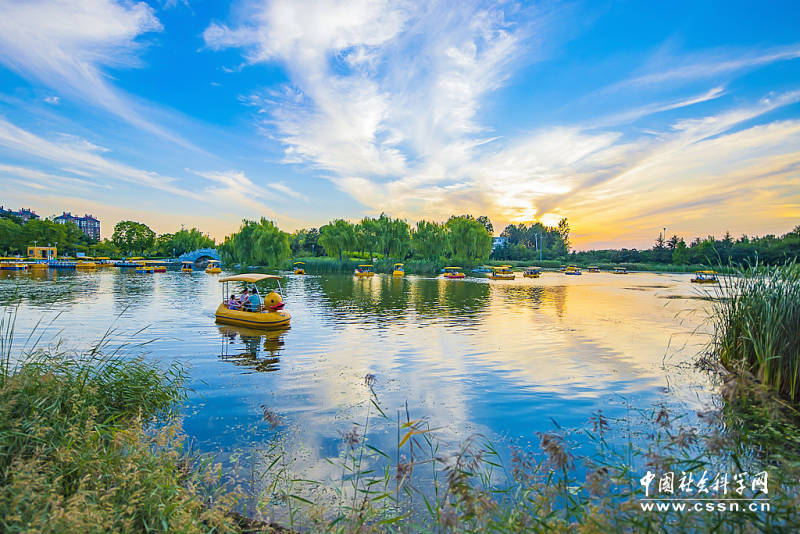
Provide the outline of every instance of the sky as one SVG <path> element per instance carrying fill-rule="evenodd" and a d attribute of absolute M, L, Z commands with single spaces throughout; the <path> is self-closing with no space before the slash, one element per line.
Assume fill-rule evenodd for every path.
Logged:
<path fill-rule="evenodd" d="M 575 248 L 649 247 L 662 229 L 679 236 L 784 234 L 800 223 L 800 5 L 796 2 L 679 1 L 671 2 L 524 2 L 316 0 L 154 0 L 145 2 L 106 0 L 0 0 L 0 203 L 11 208 L 31 208 L 44 217 L 67 211 L 99 217 L 103 236 L 109 237 L 117 220 L 137 220 L 162 233 L 195 226 L 219 240 L 236 230 L 244 218 L 268 217 L 286 231 L 320 226 L 336 218 L 355 219 L 384 212 L 412 223 L 466 213 L 489 216 L 498 235 L 507 224 L 569 220 Z"/>

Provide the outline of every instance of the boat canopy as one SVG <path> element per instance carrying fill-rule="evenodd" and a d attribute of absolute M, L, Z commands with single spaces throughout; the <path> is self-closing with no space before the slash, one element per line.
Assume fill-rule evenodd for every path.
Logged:
<path fill-rule="evenodd" d="M 358 267 L 373 267 L 373 265 L 371 264 L 361 264 L 363 265 L 358 265 Z"/>
<path fill-rule="evenodd" d="M 699 271 L 695 271 L 696 274 L 717 274 L 717 272 L 712 270 L 703 270 Z"/>
<path fill-rule="evenodd" d="M 395 267 L 399 266 L 403 266 L 405 264 L 401 263 L 397 262 L 399 263 L 395 263 L 394 265 Z"/>
<path fill-rule="evenodd" d="M 283 278 L 278 275 L 274 275 L 258 273 L 247 273 L 221 278 L 219 279 L 219 283 L 235 281 L 249 282 L 254 283 L 266 279 L 278 279 Z"/>
<path fill-rule="evenodd" d="M 293 265 L 304 265 L 305 263 L 301 261 L 296 261 L 298 262 L 294 262 Z"/>
<path fill-rule="evenodd" d="M 207 262 L 210 263 L 220 263 L 220 260 L 212 259 L 211 259 Z"/>
<path fill-rule="evenodd" d="M 183 261 L 180 263 L 185 264 L 193 265 L 194 262 L 190 261 Z"/>
<path fill-rule="evenodd" d="M 445 267 L 445 270 L 457 270 L 462 268 L 463 267 L 455 266 L 451 266 L 449 267 Z"/>

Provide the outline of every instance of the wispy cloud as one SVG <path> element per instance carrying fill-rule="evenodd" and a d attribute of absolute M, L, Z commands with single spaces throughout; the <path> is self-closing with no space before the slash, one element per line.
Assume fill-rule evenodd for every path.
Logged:
<path fill-rule="evenodd" d="M 682 56 L 660 55 L 644 67 L 643 72 L 621 81 L 609 87 L 609 91 L 626 87 L 633 88 L 669 83 L 680 83 L 689 81 L 706 80 L 719 75 L 751 70 L 768 64 L 800 58 L 800 42 L 791 45 L 763 50 L 742 50 L 728 49 L 681 55 Z"/>
<path fill-rule="evenodd" d="M 368 1 L 344 2 L 333 1 L 308 3 L 282 0 L 251 5 L 236 28 L 214 23 L 204 33 L 209 48 L 243 47 L 247 62 L 274 61 L 285 65 L 291 76 L 291 85 L 251 97 L 250 103 L 257 105 L 268 118 L 265 124 L 284 144 L 286 162 L 305 163 L 344 176 L 401 176 L 425 166 L 440 174 L 477 142 L 474 138 L 486 130 L 475 120 L 482 96 L 501 86 L 509 73 L 508 66 L 519 51 L 519 29 L 505 20 L 503 11 L 470 2 L 456 4 L 439 2 L 419 3 Z"/>
<path fill-rule="evenodd" d="M 150 6 L 143 2 L 118 2 L 114 0 L 83 0 L 76 2 L 65 0 L 11 0 L 4 2 L 0 19 L 0 62 L 24 76 L 43 84 L 54 90 L 106 110 L 145 130 L 188 147 L 187 142 L 161 126 L 147 119 L 133 100 L 110 83 L 108 70 L 114 68 L 127 68 L 141 66 L 137 54 L 141 47 L 137 39 L 146 33 L 161 31 L 162 27 Z M 51 104 L 58 104 L 59 97 L 51 96 L 44 99 Z"/>
<path fill-rule="evenodd" d="M 110 180 L 119 180 L 171 193 L 196 200 L 204 199 L 200 194 L 180 188 L 175 183 L 175 179 L 152 172 L 139 169 L 113 160 L 101 155 L 108 150 L 71 135 L 61 135 L 59 141 L 45 139 L 0 118 L 0 145 L 16 155 L 26 155 L 34 157 L 40 162 L 48 162 L 58 168 L 81 172 L 86 176 L 105 181 Z"/>

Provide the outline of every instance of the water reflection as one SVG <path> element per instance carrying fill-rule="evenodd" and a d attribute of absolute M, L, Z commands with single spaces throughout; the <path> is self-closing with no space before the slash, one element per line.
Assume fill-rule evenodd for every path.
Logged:
<path fill-rule="evenodd" d="M 230 362 L 239 367 L 259 372 L 273 372 L 279 370 L 279 355 L 284 343 L 284 337 L 289 328 L 274 330 L 258 330 L 244 327 L 227 325 L 219 325 L 218 329 L 221 335 L 221 352 L 220 357 L 223 361 Z"/>
<path fill-rule="evenodd" d="M 128 341 L 128 335 L 145 327 L 148 357 L 165 364 L 178 360 L 187 367 L 193 392 L 186 406 L 185 429 L 209 449 L 247 445 L 253 437 L 240 429 L 263 424 L 261 405 L 267 405 L 301 433 L 305 445 L 314 452 L 308 462 L 323 465 L 343 426 L 363 415 L 369 396 L 363 384 L 366 373 L 375 374 L 383 408 L 389 413 L 406 404 L 456 442 L 472 432 L 535 439 L 535 432 L 550 430 L 553 418 L 565 426 L 581 426 L 599 407 L 610 416 L 626 416 L 618 398 L 624 396 L 645 404 L 669 394 L 699 403 L 703 390 L 691 375 L 668 383 L 663 360 L 690 359 L 705 340 L 692 337 L 709 302 L 687 298 L 695 294 L 687 275 L 640 275 L 625 277 L 601 274 L 570 277 L 546 272 L 541 278 L 500 281 L 481 279 L 450 280 L 412 276 L 396 279 L 384 274 L 361 280 L 349 275 L 288 277 L 284 285 L 287 309 L 292 315 L 291 330 L 267 331 L 214 324 L 214 311 L 220 299 L 219 278 L 202 272 L 139 274 L 132 271 L 105 270 L 96 272 L 0 273 L 0 301 L 8 303 L 19 293 L 22 303 L 16 331 L 23 337 L 47 314 L 62 313 L 52 330 L 71 347 L 85 347 L 112 326 L 120 330 L 113 343 Z M 384 436 L 391 446 L 392 434 Z"/>
<path fill-rule="evenodd" d="M 29 269 L 25 271 L 0 271 L 0 279 L 4 282 L 0 287 L 0 305 L 7 305 L 18 300 L 37 307 L 51 307 L 56 304 L 68 304 L 95 297 L 100 290 L 101 280 L 89 272 L 78 272 L 74 270 L 34 269 Z"/>

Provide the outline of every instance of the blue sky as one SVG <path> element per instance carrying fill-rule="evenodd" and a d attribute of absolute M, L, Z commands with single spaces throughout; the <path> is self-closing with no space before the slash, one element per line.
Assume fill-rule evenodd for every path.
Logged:
<path fill-rule="evenodd" d="M 107 237 L 118 219 L 140 220 L 161 233 L 195 225 L 219 239 L 237 228 L 242 218 L 269 217 L 286 230 L 321 225 L 336 217 L 354 218 L 384 212 L 410 220 L 443 220 L 453 213 L 489 214 L 498 232 L 508 223 L 569 218 L 577 247 L 648 246 L 663 226 L 679 235 L 784 233 L 800 223 L 800 12 L 797 2 L 561 2 L 245 1 L 177 0 L 152 2 L 5 0 L 0 25 L 0 204 L 30 207 L 46 217 L 67 210 L 98 215 Z"/>

